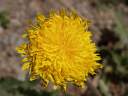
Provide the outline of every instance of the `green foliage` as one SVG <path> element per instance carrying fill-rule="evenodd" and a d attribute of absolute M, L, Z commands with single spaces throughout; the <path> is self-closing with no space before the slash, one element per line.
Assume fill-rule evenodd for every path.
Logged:
<path fill-rule="evenodd" d="M 119 2 L 119 0 L 99 0 L 100 2 L 101 3 L 106 5 L 110 5 L 111 3 L 111 5 L 115 4 Z"/>
<path fill-rule="evenodd" d="M 128 44 L 128 28 L 126 24 L 124 23 L 123 19 L 124 17 L 122 12 L 120 11 L 114 12 L 115 14 L 116 25 L 117 25 L 115 29 L 115 33 L 116 31 L 117 33 L 120 37 L 121 38 L 121 42 L 125 44 Z"/>
<path fill-rule="evenodd" d="M 0 12 L 0 26 L 4 28 L 5 30 L 7 28 L 10 21 L 9 20 L 7 15 L 8 15 L 5 11 L 1 11 L 3 12 Z"/>
<path fill-rule="evenodd" d="M 105 55 L 104 62 L 105 66 L 104 69 L 105 75 L 104 75 L 107 80 L 110 79 L 118 79 L 116 80 L 121 82 L 122 81 L 128 80 L 127 75 L 128 77 L 128 54 L 127 50 L 122 49 L 118 49 L 114 48 L 116 49 L 111 49 L 111 50 L 106 48 L 102 48 L 101 51 L 103 51 L 106 56 Z M 108 75 L 113 77 L 110 78 L 106 77 L 106 75 Z"/>
<path fill-rule="evenodd" d="M 117 5 L 121 3 L 126 4 L 124 5 L 128 5 L 128 0 L 96 0 L 97 2 L 103 5 L 106 5 L 106 7 L 109 5 L 113 5 L 111 6 L 116 5 Z"/>
<path fill-rule="evenodd" d="M 35 82 L 24 82 L 26 81 L 22 82 L 24 81 L 19 81 L 15 79 L 11 78 L 2 78 L 4 79 L 0 79 L 0 95 L 3 96 L 58 96 L 59 92 L 58 94 L 58 91 L 54 91 L 50 92 L 46 91 L 42 90 L 44 91 L 40 91 L 35 88 L 36 85 Z"/>
<path fill-rule="evenodd" d="M 115 25 L 112 30 L 111 28 L 109 32 L 109 30 L 106 30 L 106 33 L 110 33 L 112 33 L 107 35 L 103 33 L 104 35 L 104 37 L 101 37 L 101 40 L 102 42 L 106 40 L 107 43 L 104 44 L 104 43 L 100 45 L 100 51 L 103 59 L 104 69 L 101 75 L 101 77 L 99 81 L 98 87 L 102 95 L 103 96 L 115 96 L 117 95 L 113 95 L 112 90 L 117 90 L 115 89 L 110 89 L 108 88 L 112 85 L 110 84 L 115 84 L 117 86 L 126 86 L 126 85 L 128 82 L 128 30 L 127 25 L 125 20 L 126 20 L 125 14 L 120 10 L 112 9 L 112 11 L 114 14 L 115 18 L 114 18 L 116 27 Z M 124 92 L 118 94 L 122 94 L 121 96 L 126 96 L 128 95 L 127 90 L 128 92 L 127 88 L 124 88 L 123 90 Z M 115 41 L 113 41 L 114 39 L 114 37 L 118 37 L 120 39 L 115 39 Z M 104 6 L 106 11 L 110 9 Z M 112 34 L 113 32 L 115 34 Z M 103 39 L 106 38 L 108 39 Z M 115 93 L 117 94 L 119 93 Z M 111 37 L 113 38 L 110 38 Z"/>
<path fill-rule="evenodd" d="M 107 85 L 103 79 L 102 78 L 99 82 L 99 90 L 101 90 L 101 92 L 103 95 L 101 96 L 112 96 L 110 92 L 109 93 L 109 89 Z"/>

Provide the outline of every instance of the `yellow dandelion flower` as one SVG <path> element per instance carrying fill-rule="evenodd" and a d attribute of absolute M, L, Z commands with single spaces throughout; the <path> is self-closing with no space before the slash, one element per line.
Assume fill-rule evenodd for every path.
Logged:
<path fill-rule="evenodd" d="M 22 60 L 24 63 L 23 68 L 24 70 L 28 69 L 29 71 L 30 76 L 30 80 L 34 80 L 38 78 L 39 78 L 43 81 L 43 85 L 46 86 L 50 82 L 51 82 L 56 86 L 60 86 L 66 89 L 66 85 L 70 82 L 74 84 L 79 86 L 83 86 L 89 75 L 90 74 L 94 74 L 97 69 L 102 67 L 102 65 L 98 63 L 97 64 L 97 60 L 100 60 L 100 58 L 96 52 L 97 50 L 95 44 L 92 42 L 91 37 L 91 32 L 88 31 L 89 24 L 88 20 L 84 20 L 80 18 L 80 17 L 73 13 L 66 13 L 66 11 L 62 10 L 57 13 L 58 12 L 51 12 L 48 18 L 44 16 L 41 14 L 36 17 L 35 24 L 31 25 L 27 30 L 27 31 L 23 37 L 27 38 L 28 42 L 23 44 L 17 48 L 18 52 L 25 58 Z"/>

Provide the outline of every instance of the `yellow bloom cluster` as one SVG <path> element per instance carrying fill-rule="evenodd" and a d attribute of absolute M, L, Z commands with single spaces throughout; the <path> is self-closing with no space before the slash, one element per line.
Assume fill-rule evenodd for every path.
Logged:
<path fill-rule="evenodd" d="M 22 36 L 26 38 L 27 38 L 27 42 L 18 47 L 17 50 L 24 58 L 22 61 L 24 62 L 23 67 L 24 70 L 28 69 L 29 71 L 30 76 L 30 80 L 34 80 L 39 78 L 43 81 L 43 85 L 46 86 L 50 82 L 51 82 L 56 86 L 60 86 L 66 89 L 67 85 L 67 83 L 71 82 L 72 83 L 79 86 L 84 86 L 84 82 L 88 79 L 89 74 L 94 74 L 97 69 L 102 67 L 102 65 L 98 63 L 97 64 L 97 60 L 100 60 L 100 58 L 96 52 L 96 47 L 94 43 L 92 41 L 90 35 L 91 37 L 91 32 L 88 31 L 89 22 L 86 20 L 81 19 L 80 17 L 73 13 L 66 13 L 66 11 L 62 10 L 57 13 L 58 12 L 51 12 L 48 18 L 42 15 L 37 15 L 36 20 L 35 18 L 35 23 L 28 28 L 26 33 Z"/>

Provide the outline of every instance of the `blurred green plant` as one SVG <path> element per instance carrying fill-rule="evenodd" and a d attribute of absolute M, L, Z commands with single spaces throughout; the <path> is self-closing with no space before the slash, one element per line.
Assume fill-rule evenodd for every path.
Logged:
<path fill-rule="evenodd" d="M 118 47 L 116 46 L 113 47 L 115 48 L 110 49 L 104 46 L 105 47 L 100 47 L 100 51 L 102 56 L 103 56 L 104 69 L 101 75 L 101 77 L 99 81 L 98 87 L 102 95 L 103 96 L 114 96 L 116 95 L 112 95 L 111 90 L 108 88 L 110 87 L 109 84 L 112 83 L 116 83 L 114 84 L 124 86 L 127 82 L 128 84 L 128 49 L 123 47 L 124 48 L 118 48 L 119 46 L 117 43 Z M 127 93 L 127 88 L 125 88 L 124 91 L 125 92 L 121 94 L 124 94 L 121 96 L 128 96 L 126 95 Z"/>
<path fill-rule="evenodd" d="M 4 11 L 1 11 L 0 14 L 0 26 L 4 28 L 4 29 L 8 28 L 8 25 L 10 21 L 7 15 L 8 15 L 8 13 Z"/>
<path fill-rule="evenodd" d="M 114 11 L 116 24 L 115 31 L 115 32 L 120 36 L 121 40 L 122 43 L 127 44 L 128 44 L 128 28 L 126 24 L 125 24 L 123 20 L 124 16 L 122 12 L 119 10 L 115 12 Z"/>
<path fill-rule="evenodd" d="M 99 89 L 103 95 L 104 96 L 112 96 L 110 92 L 109 93 L 109 89 L 106 83 L 103 79 L 100 79 L 99 82 Z"/>
<path fill-rule="evenodd" d="M 16 79 L 12 78 L 1 78 L 0 81 L 0 96 L 59 96 L 58 93 L 59 95 L 59 91 L 57 90 L 51 92 L 45 91 L 44 90 L 40 91 L 36 88 L 35 87 L 35 82 L 20 81 Z"/>
<path fill-rule="evenodd" d="M 110 85 L 115 83 L 118 86 L 124 86 L 126 87 L 126 85 L 128 82 L 128 28 L 126 23 L 127 23 L 126 13 L 123 12 L 122 9 L 114 9 L 115 7 L 116 6 L 112 4 L 126 3 L 127 3 L 126 0 L 121 0 L 123 1 L 118 0 L 114 0 L 114 2 L 112 3 L 113 0 L 110 2 L 109 2 L 110 0 L 102 0 L 102 2 L 98 2 L 98 8 L 99 8 L 104 11 L 109 10 L 111 9 L 115 17 L 114 19 L 115 21 L 115 25 L 117 25 L 112 28 L 114 29 L 108 29 L 107 31 L 105 27 L 104 29 L 106 30 L 101 30 L 107 32 L 103 32 L 101 33 L 105 35 L 101 37 L 100 44 L 99 48 L 103 59 L 104 69 L 101 75 L 98 86 L 99 90 L 102 94 L 102 96 L 116 96 L 119 94 L 115 95 L 112 92 L 112 90 L 117 90 L 115 89 L 110 90 Z M 121 96 L 128 96 L 127 89 L 128 88 L 124 88 Z M 107 5 L 111 5 L 112 6 L 107 6 Z M 118 37 L 115 39 L 113 38 Z"/>
<path fill-rule="evenodd" d="M 128 5 L 128 0 L 93 0 L 91 1 L 95 1 L 100 4 L 108 6 L 109 5 L 113 5 L 111 6 L 116 5 L 117 5 L 121 3 L 126 4 L 124 5 Z"/>
<path fill-rule="evenodd" d="M 117 83 L 118 82 L 124 81 L 124 82 L 128 80 L 128 76 L 127 78 L 128 74 L 128 54 L 127 50 L 123 49 L 116 48 L 114 49 L 108 49 L 104 47 L 103 49 L 102 47 L 101 51 L 104 53 L 101 53 L 105 55 L 104 60 L 105 67 L 104 68 L 104 74 L 106 74 L 106 77 L 103 78 L 106 78 L 108 80 L 112 79 L 113 80 L 115 81 L 115 79 Z M 111 78 L 108 78 L 109 75 Z"/>

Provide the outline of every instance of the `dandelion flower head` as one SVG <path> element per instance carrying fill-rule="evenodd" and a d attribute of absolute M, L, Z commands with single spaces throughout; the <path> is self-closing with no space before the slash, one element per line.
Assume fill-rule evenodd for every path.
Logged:
<path fill-rule="evenodd" d="M 44 15 L 40 14 L 36 16 L 35 23 L 31 25 L 23 36 L 28 40 L 24 43 L 17 47 L 17 51 L 22 55 L 24 59 L 22 61 L 24 62 L 23 66 L 23 70 L 29 70 L 30 78 L 30 80 L 40 79 L 43 81 L 43 85 L 46 86 L 50 82 L 52 82 L 55 86 L 62 87 L 66 90 L 67 85 L 69 82 L 82 87 L 89 76 L 91 73 L 91 75 L 95 74 L 96 70 L 102 67 L 102 65 L 97 62 L 100 58 L 98 53 L 96 53 L 97 49 L 96 48 L 95 43 L 92 42 L 91 37 L 91 32 L 88 30 L 89 24 L 88 20 L 84 19 L 73 13 L 67 13 L 66 11 L 62 10 L 58 12 L 51 12 L 49 16 L 45 17 Z"/>

